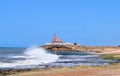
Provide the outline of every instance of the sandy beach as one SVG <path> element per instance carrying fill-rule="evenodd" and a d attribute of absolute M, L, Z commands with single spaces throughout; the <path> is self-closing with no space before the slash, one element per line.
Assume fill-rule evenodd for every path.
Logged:
<path fill-rule="evenodd" d="M 47 69 L 31 72 L 29 72 L 19 73 L 14 76 L 120 76 L 120 64 L 116 64 L 116 65 L 103 66 L 99 67 L 87 66 L 80 66 L 70 67 L 56 68 Z"/>
<path fill-rule="evenodd" d="M 120 49 L 114 49 L 116 50 L 112 49 L 107 49 L 106 51 L 102 51 L 101 55 L 102 54 L 120 54 Z"/>

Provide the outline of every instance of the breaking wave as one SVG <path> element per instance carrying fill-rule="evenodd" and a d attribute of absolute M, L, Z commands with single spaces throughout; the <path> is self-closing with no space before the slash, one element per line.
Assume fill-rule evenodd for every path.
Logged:
<path fill-rule="evenodd" d="M 44 49 L 39 47 L 29 47 L 31 48 L 27 48 L 25 52 L 24 50 L 24 54 L 21 56 L 11 56 L 13 57 L 10 57 L 14 59 L 15 57 L 16 61 L 15 59 L 14 61 L 10 63 L 6 63 L 0 62 L 0 67 L 4 67 L 2 68 L 7 67 L 16 67 L 23 66 L 27 66 L 31 65 L 29 66 L 34 65 L 38 65 L 45 64 L 57 61 L 59 58 L 57 55 L 49 53 Z M 21 57 L 23 60 L 19 60 Z M 19 59 L 17 60 L 17 59 L 18 57 Z"/>

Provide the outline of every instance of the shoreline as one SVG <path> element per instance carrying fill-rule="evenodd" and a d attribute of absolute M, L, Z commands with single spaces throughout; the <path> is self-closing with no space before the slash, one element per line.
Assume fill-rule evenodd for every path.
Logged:
<path fill-rule="evenodd" d="M 42 45 L 44 46 L 39 46 L 47 50 L 58 51 L 58 50 L 65 51 L 71 51 L 82 52 L 86 51 L 84 52 L 95 52 L 99 54 L 120 54 L 120 47 L 118 46 L 86 46 L 72 45 Z"/>
<path fill-rule="evenodd" d="M 0 74 L 4 76 L 8 75 L 13 76 L 20 76 L 18 75 L 22 76 L 35 76 L 30 73 L 32 73 L 36 74 L 36 73 L 42 76 L 45 76 L 40 74 L 42 73 L 39 74 L 39 72 L 45 72 L 45 71 L 54 73 L 54 72 L 58 71 L 58 73 L 61 68 L 61 70 L 65 68 L 69 70 L 70 69 L 71 71 L 74 67 L 74 71 L 75 69 L 78 70 L 78 68 L 81 69 L 88 69 L 92 68 L 90 69 L 95 68 L 104 68 L 105 70 L 105 67 L 109 67 L 110 69 L 111 66 L 116 68 L 118 65 L 120 71 L 120 62 L 119 64 L 120 61 L 118 62 L 116 63 L 111 63 L 113 64 L 110 63 L 109 65 L 101 66 L 90 66 L 80 65 L 69 67 L 65 66 L 67 67 L 59 66 L 51 67 L 41 68 L 43 69 L 38 68 L 40 69 L 36 68 L 32 68 L 18 69 L 14 69 L 0 70 Z M 103 58 L 106 58 L 108 61 L 110 57 L 110 60 L 112 56 L 113 58 L 112 59 L 119 59 L 120 60 L 120 56 L 120 54 L 118 58 L 117 58 L 115 53 L 114 56 L 109 54 L 102 54 L 104 55 Z M 64 73 L 66 73 L 66 71 L 61 71 Z M 84 70 L 79 70 L 82 71 Z M 53 76 L 55 75 L 50 75 Z M 115 56 L 115 58 L 113 57 Z M 61 76 L 61 74 L 59 75 Z M 47 76 L 49 76 L 48 74 Z M 24 74 L 25 72 L 25 75 Z"/>
<path fill-rule="evenodd" d="M 120 63 L 116 63 L 114 64 L 110 64 L 107 66 L 82 66 L 82 65 L 70 67 L 57 67 L 47 68 L 39 69 L 35 68 L 25 69 L 12 69 L 4 70 L 0 70 L 0 75 L 7 76 L 5 75 L 16 76 L 40 76 L 38 75 L 43 76 L 75 76 L 73 75 L 77 76 L 81 75 L 85 76 L 89 75 L 89 76 L 97 76 L 97 74 L 95 75 L 93 71 L 93 73 L 91 73 L 91 70 L 93 70 L 97 72 L 98 73 L 99 73 L 103 72 L 98 70 L 102 69 L 103 71 L 107 71 L 104 69 L 108 69 L 106 70 L 110 69 L 112 71 L 116 69 L 116 71 L 115 72 L 119 74 L 119 75 L 120 76 L 120 74 L 118 73 L 120 73 L 119 69 L 120 71 Z M 95 54 L 99 54 L 99 55 L 103 56 L 104 59 L 119 59 L 120 61 L 120 47 L 98 47 L 100 48 L 96 47 L 91 47 L 81 46 L 80 45 L 79 50 L 70 50 L 68 51 L 79 52 L 95 52 Z M 56 51 L 59 49 L 62 49 L 60 48 L 56 48 L 58 49 L 56 50 L 52 50 L 55 51 Z M 87 49 L 87 50 L 84 49 L 88 48 Z M 96 71 L 97 69 L 98 71 L 98 72 Z M 62 50 L 65 51 L 67 50 Z M 85 71 L 86 70 L 87 70 L 89 71 Z M 111 72 L 107 73 L 108 74 Z M 108 75 L 111 76 L 113 75 Z M 83 73 L 85 72 L 85 74 Z M 103 50 L 100 50 L 101 49 Z M 67 70 L 64 70 L 65 69 Z M 74 72 L 76 73 L 73 73 Z M 104 73 L 103 74 L 104 76 Z"/>
<path fill-rule="evenodd" d="M 120 76 L 120 63 L 116 64 L 112 64 L 108 66 L 80 66 L 82 65 L 71 67 L 57 67 L 45 69 L 33 71 L 25 72 L 14 74 L 12 75 L 17 76 Z M 12 76 L 11 74 L 10 76 Z"/>

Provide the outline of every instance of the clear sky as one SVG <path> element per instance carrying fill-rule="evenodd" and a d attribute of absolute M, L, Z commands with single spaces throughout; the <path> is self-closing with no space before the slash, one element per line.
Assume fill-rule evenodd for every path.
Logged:
<path fill-rule="evenodd" d="M 82 45 L 101 45 L 99 46 L 106 45 L 120 45 L 120 0 L 0 0 L 0 46 L 2 47 L 6 46 L 13 47 L 20 47 L 34 45 L 41 45 L 47 42 L 51 42 L 51 38 L 54 33 L 56 33 L 58 37 L 62 38 L 64 42 L 72 42 L 70 43 L 76 42 L 81 44 Z"/>

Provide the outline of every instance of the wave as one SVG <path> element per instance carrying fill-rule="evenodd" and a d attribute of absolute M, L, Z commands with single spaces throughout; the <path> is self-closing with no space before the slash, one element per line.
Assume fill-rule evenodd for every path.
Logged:
<path fill-rule="evenodd" d="M 44 49 L 39 47 L 29 47 L 31 48 L 27 48 L 26 51 L 25 51 L 23 56 L 12 56 L 12 58 L 24 58 L 24 60 L 19 60 L 19 59 L 14 61 L 11 63 L 6 63 L 0 62 L 0 67 L 4 68 L 5 67 L 16 67 L 23 66 L 34 65 L 38 65 L 51 63 L 57 61 L 59 58 L 57 55 L 49 53 Z"/>

